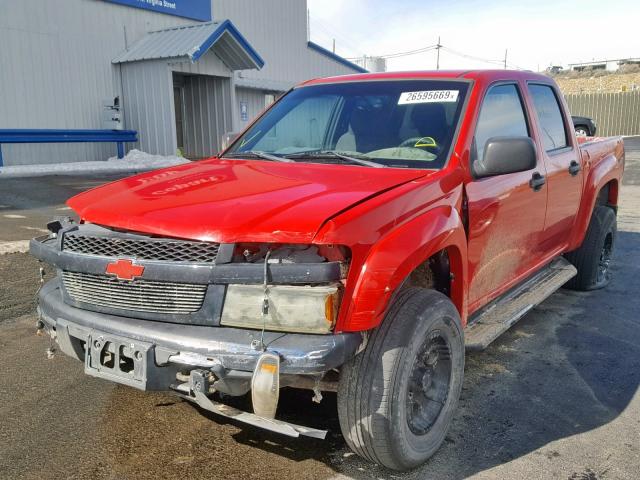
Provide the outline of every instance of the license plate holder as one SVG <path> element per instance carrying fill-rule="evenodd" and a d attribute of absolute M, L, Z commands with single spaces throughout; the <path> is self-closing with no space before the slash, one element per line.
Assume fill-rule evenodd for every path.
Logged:
<path fill-rule="evenodd" d="M 153 366 L 154 344 L 130 339 L 96 331 L 92 331 L 87 338 L 85 353 L 85 374 L 123 384 L 142 390 L 147 390 L 147 375 L 149 366 Z"/>

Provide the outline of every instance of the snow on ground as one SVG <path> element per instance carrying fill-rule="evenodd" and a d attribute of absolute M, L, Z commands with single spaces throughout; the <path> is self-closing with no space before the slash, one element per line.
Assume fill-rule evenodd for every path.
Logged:
<path fill-rule="evenodd" d="M 10 177 L 28 177 L 48 175 L 67 175 L 93 173 L 135 172 L 149 170 L 177 165 L 190 162 L 186 158 L 175 156 L 165 156 L 149 154 L 133 148 L 123 159 L 112 157 L 105 161 L 74 162 L 54 164 L 21 165 L 0 167 L 0 179 Z"/>

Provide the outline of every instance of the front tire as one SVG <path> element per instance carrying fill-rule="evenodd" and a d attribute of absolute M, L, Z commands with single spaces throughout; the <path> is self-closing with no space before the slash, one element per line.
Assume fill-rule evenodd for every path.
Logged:
<path fill-rule="evenodd" d="M 581 246 L 576 250 L 565 255 L 568 261 L 577 268 L 577 275 L 567 282 L 566 287 L 571 289 L 584 291 L 602 288 L 608 284 L 611 278 L 610 265 L 617 233 L 616 216 L 612 209 L 602 205 L 595 207 L 586 235 Z"/>
<path fill-rule="evenodd" d="M 347 443 L 353 451 L 364 458 L 394 470 L 406 470 L 419 466 L 434 454 L 444 440 L 457 405 L 462 385 L 464 368 L 464 341 L 458 313 L 448 297 L 436 291 L 417 288 L 408 288 L 399 294 L 380 326 L 371 332 L 366 348 L 342 367 L 338 391 L 338 410 L 341 429 Z"/>

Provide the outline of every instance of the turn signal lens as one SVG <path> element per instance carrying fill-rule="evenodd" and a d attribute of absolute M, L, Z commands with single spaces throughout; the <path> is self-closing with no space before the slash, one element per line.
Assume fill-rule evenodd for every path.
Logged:
<path fill-rule="evenodd" d="M 279 356 L 273 353 L 265 352 L 259 358 L 254 371 L 251 384 L 251 389 L 253 409 L 255 414 L 262 417 L 271 419 L 275 418 L 279 397 Z"/>

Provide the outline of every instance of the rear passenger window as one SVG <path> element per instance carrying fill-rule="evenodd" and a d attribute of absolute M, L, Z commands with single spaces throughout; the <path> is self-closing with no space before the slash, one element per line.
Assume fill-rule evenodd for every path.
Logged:
<path fill-rule="evenodd" d="M 550 151 L 568 146 L 567 134 L 558 100 L 552 88 L 546 85 L 539 85 L 531 84 L 529 88 L 535 108 L 540 126 L 543 144 L 546 151 Z"/>
<path fill-rule="evenodd" d="M 479 160 L 483 159 L 485 145 L 490 138 L 498 136 L 529 136 L 527 124 L 520 96 L 516 86 L 512 84 L 493 86 L 485 96 L 476 128 L 475 140 L 477 156 Z"/>

